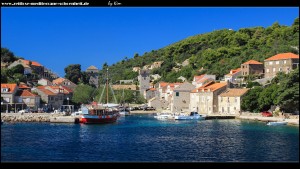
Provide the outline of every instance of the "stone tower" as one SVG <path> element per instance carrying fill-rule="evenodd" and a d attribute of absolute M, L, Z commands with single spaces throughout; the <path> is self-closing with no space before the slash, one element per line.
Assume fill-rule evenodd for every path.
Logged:
<path fill-rule="evenodd" d="M 146 70 L 142 69 L 144 70 L 139 70 L 139 74 L 138 78 L 139 84 L 139 88 L 140 94 L 144 95 L 144 92 L 145 90 L 150 88 L 150 71 L 148 70 Z"/>
<path fill-rule="evenodd" d="M 97 88 L 98 86 L 98 75 L 99 77 L 98 73 L 99 71 L 97 67 L 96 69 L 96 67 L 92 65 L 93 66 L 88 67 L 86 71 L 86 72 L 90 74 L 89 84 L 92 84 L 96 86 Z"/>

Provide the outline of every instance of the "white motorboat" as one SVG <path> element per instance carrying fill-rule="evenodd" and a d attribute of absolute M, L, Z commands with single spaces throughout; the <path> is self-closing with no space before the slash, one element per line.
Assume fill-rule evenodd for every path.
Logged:
<path fill-rule="evenodd" d="M 130 115 L 130 111 L 126 109 L 121 109 L 123 110 L 120 110 L 119 114 L 123 116 L 127 116 Z"/>
<path fill-rule="evenodd" d="M 287 125 L 287 122 L 285 121 L 280 121 L 276 122 L 268 122 L 267 125 L 272 126 L 286 125 Z"/>
<path fill-rule="evenodd" d="M 161 113 L 156 113 L 158 114 L 154 116 L 154 118 L 159 119 L 174 119 L 174 115 L 170 114 L 172 113 L 167 113 L 163 112 Z"/>
<path fill-rule="evenodd" d="M 192 112 L 188 115 L 184 114 L 182 114 L 175 116 L 175 120 L 204 120 L 205 118 L 205 117 L 201 115 L 196 112 Z"/>

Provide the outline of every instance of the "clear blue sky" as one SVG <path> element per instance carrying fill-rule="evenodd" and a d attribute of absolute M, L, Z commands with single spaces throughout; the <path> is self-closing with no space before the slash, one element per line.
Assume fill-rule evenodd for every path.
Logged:
<path fill-rule="evenodd" d="M 101 7 L 96 7 L 78 8 L 72 7 L 68 8 L 62 7 L 58 8 L 54 7 L 43 8 L 39 7 L 34 7 L 14 8 L 11 7 L 7 8 L 1 8 L 1 47 L 5 47 L 12 51 L 17 56 L 23 57 L 28 60 L 37 61 L 62 77 L 65 75 L 64 68 L 71 64 L 81 64 L 81 69 L 84 70 L 92 64 L 100 69 L 105 62 L 111 65 L 127 57 L 132 58 L 136 52 L 141 56 L 146 52 L 159 49 L 186 38 L 190 36 L 227 28 L 237 30 L 241 28 L 261 26 L 266 27 L 270 26 L 277 21 L 282 25 L 291 26 L 295 18 L 299 17 L 299 7 L 269 7 L 265 8 L 261 7 L 222 7 L 218 8 L 206 7 L 169 7 L 165 8 L 159 7 L 123 7 L 119 8 Z"/>

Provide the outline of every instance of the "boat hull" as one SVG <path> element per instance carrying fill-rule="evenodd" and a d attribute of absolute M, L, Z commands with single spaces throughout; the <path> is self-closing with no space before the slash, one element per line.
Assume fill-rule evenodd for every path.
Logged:
<path fill-rule="evenodd" d="M 118 113 L 123 116 L 127 116 L 130 115 L 130 112 L 126 111 L 122 111 Z"/>
<path fill-rule="evenodd" d="M 98 116 L 96 115 L 82 115 L 80 119 L 80 123 L 89 124 L 100 124 L 109 123 L 113 123 L 117 121 L 117 116 L 115 115 Z"/>
<path fill-rule="evenodd" d="M 193 116 L 175 116 L 175 120 L 204 120 L 205 118 L 201 116 L 197 115 Z"/>
<path fill-rule="evenodd" d="M 267 125 L 272 126 L 286 125 L 287 125 L 287 122 L 268 122 Z"/>

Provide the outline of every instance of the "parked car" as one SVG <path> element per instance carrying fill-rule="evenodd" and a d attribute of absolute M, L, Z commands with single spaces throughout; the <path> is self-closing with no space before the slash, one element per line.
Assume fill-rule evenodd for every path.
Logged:
<path fill-rule="evenodd" d="M 265 111 L 261 112 L 262 116 L 265 117 L 272 117 L 274 115 L 270 112 L 268 111 Z"/>
<path fill-rule="evenodd" d="M 19 110 L 18 113 L 28 113 L 28 110 L 26 109 L 22 109 L 24 110 Z"/>

